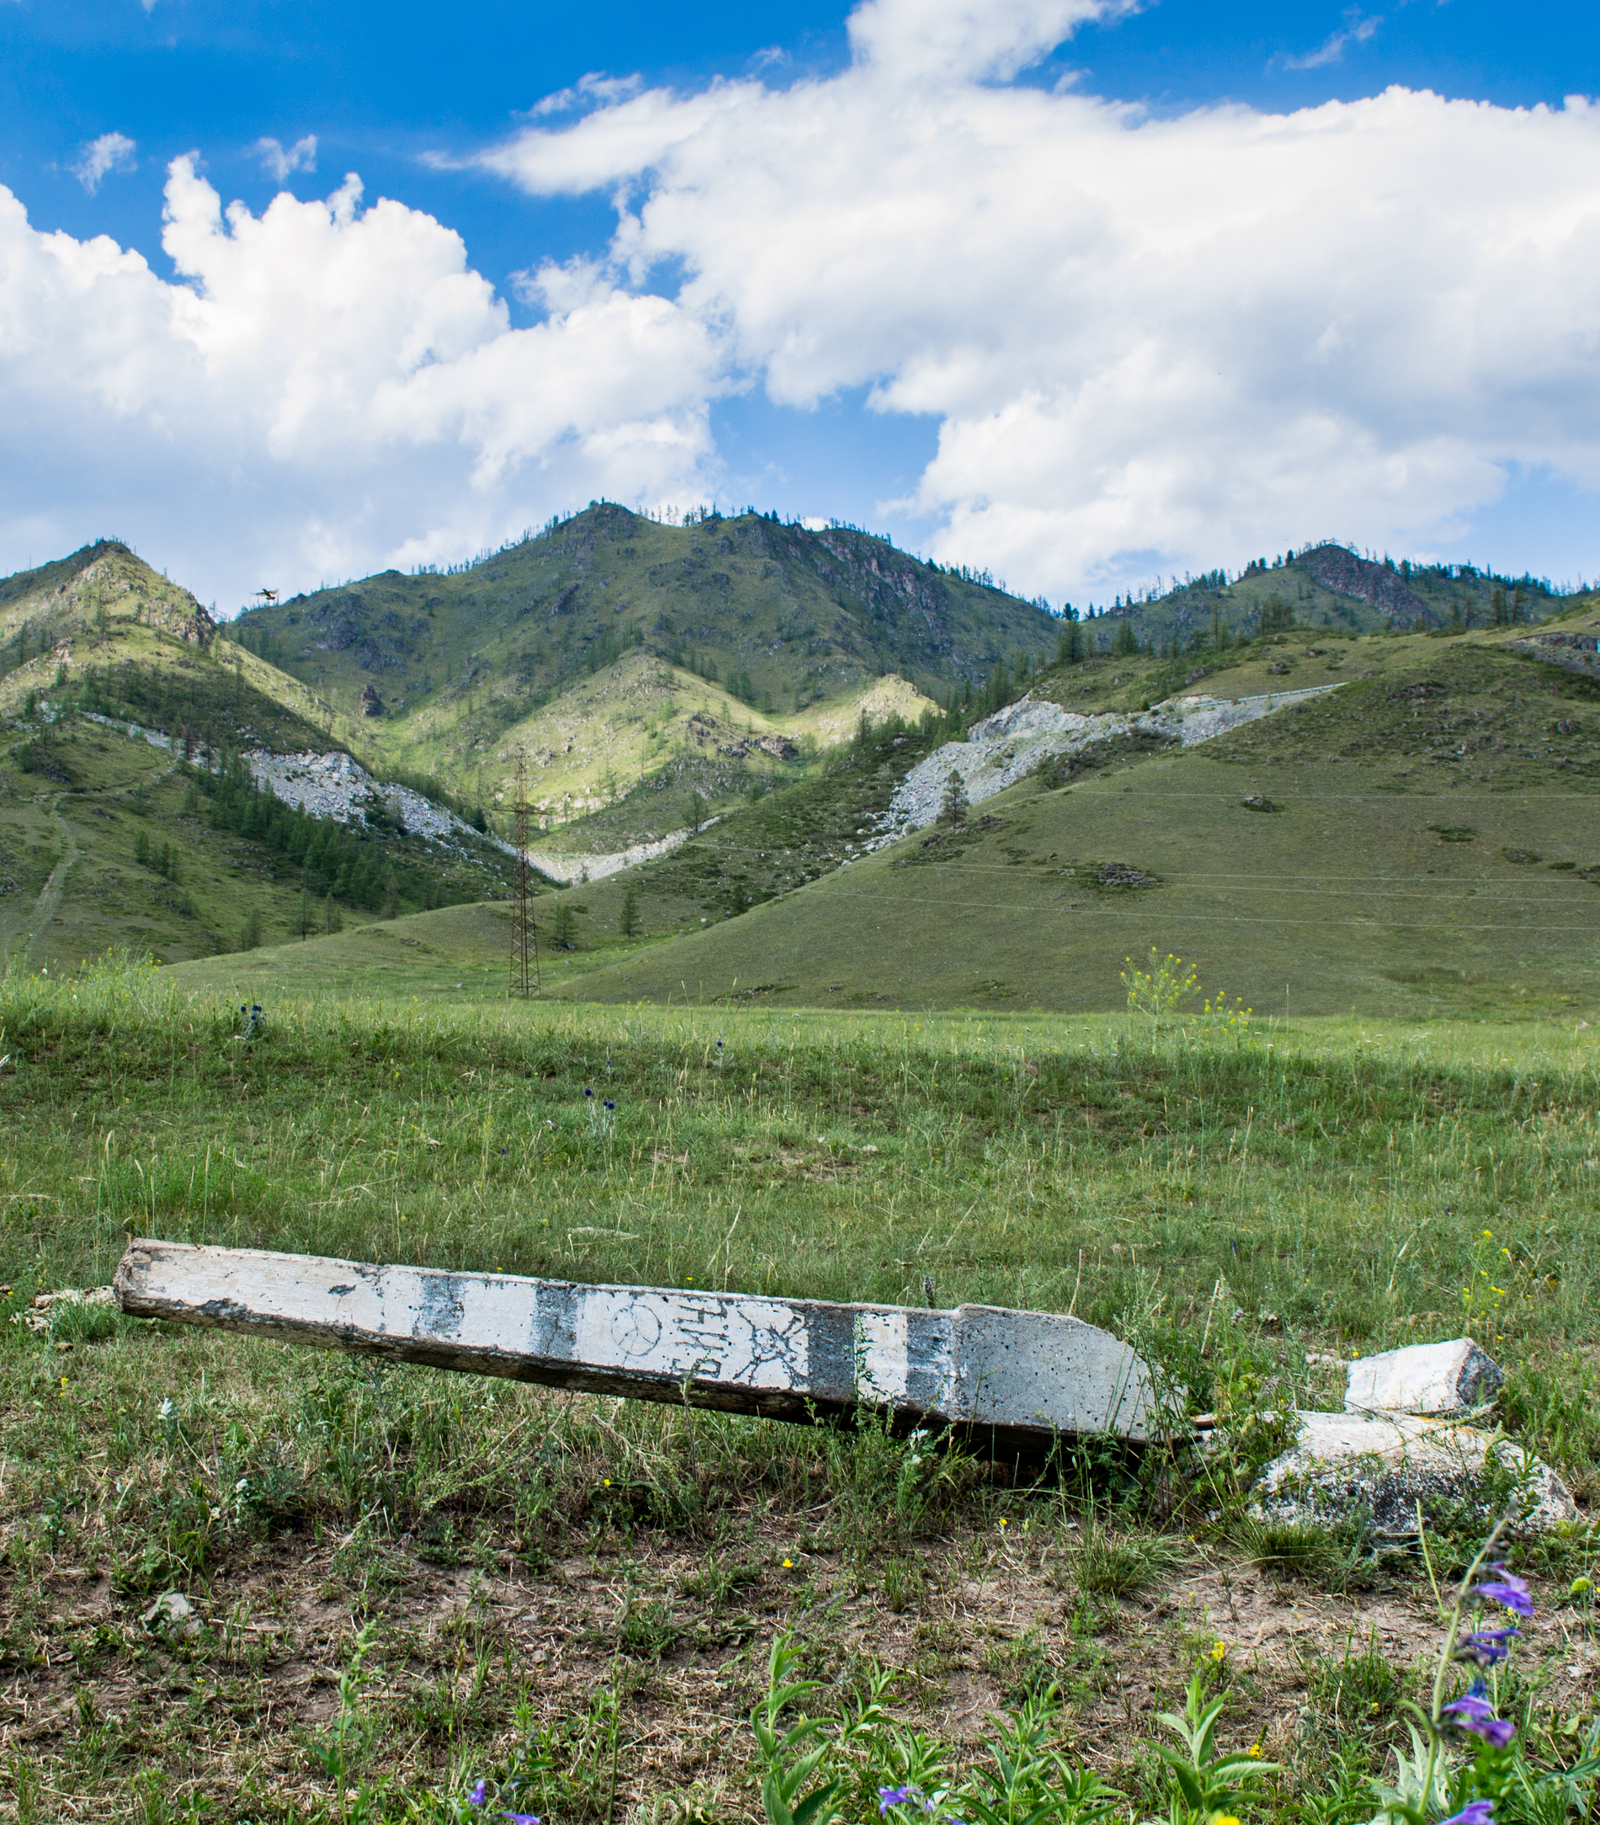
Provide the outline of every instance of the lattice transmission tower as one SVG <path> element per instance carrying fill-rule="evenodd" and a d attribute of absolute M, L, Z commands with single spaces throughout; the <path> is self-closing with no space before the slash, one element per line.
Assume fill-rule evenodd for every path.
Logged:
<path fill-rule="evenodd" d="M 508 997 L 525 997 L 539 992 L 541 985 L 537 931 L 531 911 L 529 845 L 530 808 L 527 795 L 525 750 L 518 749 L 512 808 L 513 825 L 512 842 L 515 851 L 508 989 Z"/>

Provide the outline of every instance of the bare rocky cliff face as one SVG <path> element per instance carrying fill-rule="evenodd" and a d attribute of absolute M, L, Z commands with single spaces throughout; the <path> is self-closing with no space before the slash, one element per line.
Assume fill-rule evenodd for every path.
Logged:
<path fill-rule="evenodd" d="M 1424 600 L 1408 587 L 1401 576 L 1387 565 L 1363 559 L 1337 544 L 1326 544 L 1303 554 L 1295 561 L 1312 581 L 1323 587 L 1365 603 L 1390 617 L 1402 628 L 1438 626 L 1439 618 Z"/>

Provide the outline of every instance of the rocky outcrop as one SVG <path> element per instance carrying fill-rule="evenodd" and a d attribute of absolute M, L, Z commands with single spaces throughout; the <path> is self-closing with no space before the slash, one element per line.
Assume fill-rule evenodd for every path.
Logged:
<path fill-rule="evenodd" d="M 1511 642 L 1511 650 L 1590 678 L 1600 679 L 1600 635 L 1590 632 L 1550 632 Z"/>
<path fill-rule="evenodd" d="M 567 885 L 596 881 L 636 865 L 670 853 L 699 833 L 689 827 L 612 852 L 566 852 L 542 849 L 529 851 L 529 860 L 533 867 L 560 884 Z M 719 820 L 710 817 L 700 828 L 707 829 Z"/>
<path fill-rule="evenodd" d="M 366 824 L 369 812 L 378 811 L 388 823 L 397 824 L 407 833 L 461 844 L 478 836 L 465 821 L 423 795 L 405 787 L 376 780 L 348 754 L 307 752 L 281 755 L 253 749 L 246 757 L 255 781 L 285 802 L 302 808 L 314 816 L 329 817 L 346 824 Z"/>
<path fill-rule="evenodd" d="M 718 751 L 725 757 L 733 759 L 745 759 L 753 753 L 761 753 L 780 760 L 793 759 L 800 752 L 795 744 L 780 736 L 767 734 L 765 735 L 741 736 L 730 742 L 720 744 Z"/>
<path fill-rule="evenodd" d="M 1045 762 L 1125 737 L 1194 746 L 1292 702 L 1341 687 L 1334 685 L 1230 701 L 1191 695 L 1168 700 L 1141 714 L 1106 713 L 1086 716 L 1030 695 L 974 725 L 965 741 L 945 744 L 909 771 L 897 790 L 869 848 L 877 848 L 936 821 L 952 772 L 961 777 L 969 804 L 978 804 L 1038 770 Z"/>
<path fill-rule="evenodd" d="M 1313 548 L 1295 560 L 1297 567 L 1322 587 L 1360 601 L 1392 617 L 1402 627 L 1439 625 L 1438 617 L 1425 601 L 1407 586 L 1399 574 L 1387 566 L 1363 559 L 1339 544 L 1327 544 Z"/>

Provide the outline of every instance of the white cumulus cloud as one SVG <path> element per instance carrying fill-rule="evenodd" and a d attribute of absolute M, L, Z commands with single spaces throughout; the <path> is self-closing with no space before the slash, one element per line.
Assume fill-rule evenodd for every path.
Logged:
<path fill-rule="evenodd" d="M 135 167 L 136 141 L 114 130 L 100 136 L 86 145 L 72 171 L 89 194 L 95 194 L 105 176 L 115 171 L 132 171 Z"/>
<path fill-rule="evenodd" d="M 707 403 L 720 382 L 708 330 L 669 299 L 635 295 L 600 276 L 565 286 L 537 327 L 516 330 L 490 284 L 469 268 L 461 239 L 428 215 L 387 199 L 366 208 L 353 175 L 326 200 L 302 202 L 282 192 L 260 216 L 223 201 L 187 156 L 169 168 L 163 244 L 180 278 L 168 283 L 109 239 L 35 232 L 12 193 L 0 188 L 0 396 L 8 426 L 0 542 L 15 562 L 107 532 L 128 536 L 223 608 L 240 604 L 262 578 L 292 589 L 390 564 L 454 559 L 590 496 L 658 499 L 690 490 L 708 452 Z"/>
<path fill-rule="evenodd" d="M 1130 577 L 1238 560 L 1322 534 L 1423 552 L 1502 491 L 1506 463 L 1539 464 L 1588 488 L 1600 482 L 1600 112 L 1584 103 L 1514 110 L 1405 90 L 1273 116 L 1230 105 L 1164 120 L 1086 95 L 1004 83 L 1093 8 L 1067 0 L 870 0 L 851 17 L 854 62 L 840 74 L 779 89 L 744 80 L 685 96 L 647 89 L 560 130 L 529 124 L 483 159 L 533 194 L 608 188 L 620 197 L 612 263 L 639 288 L 670 272 L 675 304 L 718 331 L 734 371 L 802 409 L 842 389 L 868 386 L 878 409 L 934 415 L 939 449 L 908 506 L 935 519 L 939 553 L 988 564 L 1022 587 L 1079 595 Z"/>
<path fill-rule="evenodd" d="M 227 606 L 266 580 L 289 589 L 394 563 L 456 558 L 586 498 L 695 501 L 717 485 L 710 407 L 721 394 L 752 386 L 797 411 L 860 388 L 874 410 L 932 419 L 938 446 L 904 503 L 857 502 L 851 518 L 896 510 L 920 517 L 935 555 L 989 567 L 1028 593 L 1101 599 L 1132 581 L 1246 559 L 1328 534 L 1418 555 L 1448 547 L 1517 467 L 1600 489 L 1600 110 L 1575 97 L 1559 108 L 1510 109 L 1405 90 L 1276 115 L 1228 105 L 1171 117 L 1017 79 L 1079 22 L 1123 9 L 1115 0 L 866 0 L 850 18 L 851 62 L 837 73 L 782 84 L 748 76 L 683 94 L 610 76 L 584 78 L 478 159 L 527 193 L 612 196 L 618 221 L 609 245 L 568 263 L 537 262 L 516 282 L 542 320 L 519 329 L 450 228 L 394 199 L 366 205 L 355 176 L 320 201 L 280 193 L 260 216 L 222 199 L 189 157 L 169 167 L 164 238 L 175 280 L 109 241 L 36 232 L 12 193 L 0 189 L 0 401 L 10 435 L 0 462 L 0 562 L 119 530 Z M 256 155 L 309 162 L 310 139 Z"/>
<path fill-rule="evenodd" d="M 262 137 L 250 149 L 250 154 L 258 159 L 265 171 L 281 184 L 292 173 L 302 171 L 313 174 L 316 169 L 317 135 L 306 135 L 287 148 L 276 138 Z"/>

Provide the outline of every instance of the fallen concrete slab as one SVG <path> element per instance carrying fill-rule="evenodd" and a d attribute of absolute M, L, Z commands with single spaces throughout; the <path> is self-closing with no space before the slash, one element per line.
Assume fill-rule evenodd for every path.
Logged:
<path fill-rule="evenodd" d="M 126 1313 L 583 1390 L 800 1420 L 868 1408 L 886 1412 L 898 1422 L 956 1426 L 1035 1443 L 1059 1435 L 1105 1434 L 1140 1443 L 1160 1429 L 1149 1372 L 1128 1345 L 1077 1318 L 974 1305 L 945 1310 L 781 1299 L 737 1293 L 580 1284 L 515 1276 L 367 1264 L 270 1252 L 135 1240 L 118 1266 L 114 1288 Z"/>
<path fill-rule="evenodd" d="M 1410 1346 L 1351 1361 L 1348 1366 L 1345 1405 L 1350 1412 L 1395 1412 L 1416 1415 L 1443 1415 L 1468 1412 L 1489 1402 L 1504 1384 L 1502 1370 L 1469 1336 L 1440 1343 Z"/>
<path fill-rule="evenodd" d="M 1577 1519 L 1573 1497 L 1555 1471 L 1514 1444 L 1475 1428 L 1425 1416 L 1300 1412 L 1297 1443 L 1266 1466 L 1257 1480 L 1252 1512 L 1259 1521 L 1333 1526 L 1353 1519 L 1366 1520 L 1377 1537 L 1415 1537 L 1419 1502 L 1425 1515 L 1466 1508 L 1488 1523 L 1510 1510 L 1517 1533 L 1541 1533 Z"/>

